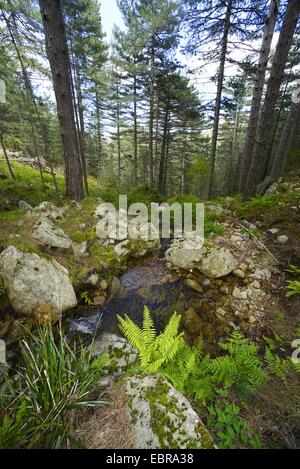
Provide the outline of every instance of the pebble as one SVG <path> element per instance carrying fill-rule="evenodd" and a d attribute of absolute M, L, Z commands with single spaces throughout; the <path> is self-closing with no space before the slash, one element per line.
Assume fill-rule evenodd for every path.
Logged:
<path fill-rule="evenodd" d="M 206 278 L 202 283 L 202 286 L 205 288 L 210 288 L 212 284 L 210 280 Z"/>
<path fill-rule="evenodd" d="M 254 316 L 250 316 L 249 321 L 250 324 L 254 324 L 256 322 L 256 318 Z"/>
<path fill-rule="evenodd" d="M 229 288 L 225 286 L 223 286 L 220 288 L 220 292 L 225 295 L 228 295 L 229 293 Z"/>
<path fill-rule="evenodd" d="M 276 238 L 277 243 L 283 244 L 287 242 L 288 241 L 288 237 L 285 235 L 281 235 Z"/>
<path fill-rule="evenodd" d="M 246 300 L 247 298 L 247 291 L 243 291 L 236 287 L 235 287 L 232 294 L 234 298 L 239 299 Z"/>
<path fill-rule="evenodd" d="M 245 272 L 243 270 L 239 269 L 235 269 L 233 272 L 233 274 L 237 277 L 241 279 L 244 279 L 245 277 Z"/>
<path fill-rule="evenodd" d="M 217 308 L 216 313 L 222 316 L 225 316 L 226 315 L 226 311 L 221 308 Z"/>
<path fill-rule="evenodd" d="M 251 285 L 255 288 L 258 289 L 260 289 L 260 283 L 256 280 L 254 280 Z"/>
<path fill-rule="evenodd" d="M 270 228 L 272 229 L 268 229 L 267 231 L 272 234 L 274 234 L 278 233 L 279 230 L 276 228 Z"/>
<path fill-rule="evenodd" d="M 106 280 L 104 279 L 103 280 L 102 279 L 100 283 L 100 287 L 102 290 L 106 290 L 108 288 L 108 284 Z"/>
<path fill-rule="evenodd" d="M 102 306 L 105 302 L 105 297 L 103 296 L 96 296 L 98 297 L 94 297 L 93 300 L 94 305 Z"/>
<path fill-rule="evenodd" d="M 185 284 L 190 288 L 194 290 L 199 293 L 203 293 L 203 288 L 196 280 L 189 278 L 187 280 L 186 278 Z"/>

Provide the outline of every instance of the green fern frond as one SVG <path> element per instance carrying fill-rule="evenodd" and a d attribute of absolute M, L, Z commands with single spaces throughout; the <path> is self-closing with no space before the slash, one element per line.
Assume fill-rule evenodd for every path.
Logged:
<path fill-rule="evenodd" d="M 145 345 L 153 343 L 156 337 L 156 331 L 154 326 L 154 322 L 152 318 L 151 314 L 148 308 L 145 305 L 144 309 L 143 320 L 143 326 L 142 335 L 145 342 Z"/>

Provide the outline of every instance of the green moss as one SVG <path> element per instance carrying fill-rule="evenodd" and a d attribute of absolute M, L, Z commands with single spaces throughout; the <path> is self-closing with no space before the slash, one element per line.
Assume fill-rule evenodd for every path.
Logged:
<path fill-rule="evenodd" d="M 96 269 L 100 269 L 105 268 L 109 269 L 111 267 L 117 268 L 120 264 L 120 260 L 115 252 L 111 249 L 107 249 L 100 245 L 97 240 L 89 249 L 91 261 L 91 265 Z"/>
<path fill-rule="evenodd" d="M 269 211 L 281 210 L 283 206 L 289 204 L 294 205 L 298 205 L 300 202 L 300 194 L 295 191 L 288 191 L 286 192 L 280 192 L 264 196 L 251 198 L 249 202 L 238 204 L 236 207 L 236 211 L 237 215 L 241 218 L 247 218 L 255 216 L 259 216 L 259 215 Z"/>
<path fill-rule="evenodd" d="M 70 279 L 72 284 L 75 288 L 80 286 L 86 279 L 88 275 L 89 271 L 89 269 L 85 266 L 78 268 L 74 262 L 74 258 L 69 258 L 68 261 L 68 268 Z"/>
<path fill-rule="evenodd" d="M 69 235 L 73 241 L 79 244 L 85 241 L 86 241 L 86 233 L 83 231 L 75 231 L 74 233 L 70 233 Z"/>
<path fill-rule="evenodd" d="M 17 221 L 22 220 L 22 219 L 24 216 L 24 210 L 20 209 L 15 209 L 17 210 L 12 210 L 8 211 L 0 212 L 0 222 Z"/>

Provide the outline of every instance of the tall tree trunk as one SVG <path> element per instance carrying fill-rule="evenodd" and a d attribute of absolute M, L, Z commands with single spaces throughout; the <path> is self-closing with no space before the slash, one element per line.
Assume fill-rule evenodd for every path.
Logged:
<path fill-rule="evenodd" d="M 292 138 L 295 133 L 297 124 L 299 122 L 300 114 L 300 103 L 292 103 L 284 126 L 282 131 L 280 140 L 278 145 L 273 163 L 272 169 L 270 175 L 273 179 L 283 175 L 285 169 L 288 151 L 290 150 Z"/>
<path fill-rule="evenodd" d="M 230 26 L 230 22 L 232 11 L 232 4 L 233 0 L 228 0 L 227 3 L 226 15 L 225 16 L 221 51 L 219 67 L 217 85 L 217 92 L 215 104 L 214 120 L 213 127 L 211 150 L 210 159 L 210 169 L 209 180 L 208 195 L 209 199 L 212 195 L 214 176 L 215 165 L 217 148 L 217 144 L 219 125 L 220 114 L 222 93 L 223 88 L 224 74 L 225 65 L 228 43 L 228 38 Z"/>
<path fill-rule="evenodd" d="M 84 197 L 81 162 L 76 147 L 76 132 L 73 103 L 72 99 L 69 57 L 65 34 L 65 30 L 61 2 L 60 0 L 53 0 L 50 2 L 46 0 L 40 0 L 40 6 L 45 35 L 46 50 L 51 69 L 57 105 L 57 110 L 65 158 L 66 190 L 68 196 L 76 200 L 80 200 Z"/>
<path fill-rule="evenodd" d="M 185 188 L 186 164 L 186 156 L 185 151 L 186 150 L 182 149 L 181 162 L 181 194 L 184 194 L 185 192 Z"/>
<path fill-rule="evenodd" d="M 120 112 L 119 93 L 119 84 L 117 83 L 116 93 L 117 105 L 116 111 L 117 129 L 117 145 L 118 165 L 118 182 L 120 186 L 121 180 L 121 147 L 120 128 Z"/>
<path fill-rule="evenodd" d="M 21 67 L 26 92 L 26 96 L 28 105 L 28 117 L 30 122 L 32 133 L 34 152 L 38 165 L 43 189 L 46 193 L 46 187 L 42 170 L 42 167 L 39 155 L 36 136 L 34 123 L 30 107 L 30 103 L 34 104 L 34 108 L 38 117 L 38 112 L 35 98 L 32 87 L 31 82 L 26 69 L 20 49 L 21 49 L 18 39 L 18 33 L 15 21 L 14 14 L 12 14 L 13 28 L 11 26 L 10 22 L 7 17 L 3 9 L 2 8 L 1 12 L 4 19 L 15 50 Z"/>
<path fill-rule="evenodd" d="M 280 0 L 272 0 L 270 7 L 269 14 L 266 22 L 259 59 L 258 67 L 256 75 L 252 99 L 245 146 L 242 164 L 239 186 L 239 190 L 242 192 L 245 186 L 254 150 L 258 124 L 260 110 L 267 67 L 269 59 L 272 40 L 278 14 L 280 4 Z"/>
<path fill-rule="evenodd" d="M 133 171 L 133 183 L 135 187 L 137 185 L 138 171 L 138 145 L 137 124 L 137 81 L 136 72 L 134 72 L 133 94 L 134 114 L 133 116 L 134 120 L 134 128 L 133 132 L 134 142 L 134 152 Z"/>
<path fill-rule="evenodd" d="M 169 109 L 167 105 L 165 112 L 163 135 L 161 151 L 159 168 L 158 187 L 159 191 L 162 192 L 164 191 L 164 179 L 165 165 L 166 153 L 167 143 L 167 139 L 169 120 Z"/>
<path fill-rule="evenodd" d="M 274 120 L 274 116 L 276 105 L 279 95 L 280 87 L 282 83 L 285 68 L 293 38 L 300 10 L 300 4 L 299 0 L 289 0 L 283 22 L 269 79 L 263 108 L 261 114 L 256 143 L 248 176 L 244 193 L 244 200 L 255 195 L 257 186 L 265 178 L 268 163 L 269 147 L 271 142 Z"/>
<path fill-rule="evenodd" d="M 235 115 L 234 127 L 232 135 L 231 146 L 230 155 L 229 166 L 228 187 L 228 195 L 232 194 L 232 193 L 234 189 L 234 185 L 235 181 L 233 176 L 234 170 L 234 162 L 236 165 L 236 157 L 238 150 L 238 137 L 240 118 L 240 112 L 241 108 L 239 103 L 237 107 Z"/>
<path fill-rule="evenodd" d="M 154 179 L 156 183 L 158 180 L 158 169 L 159 164 L 158 160 L 159 144 L 159 119 L 160 115 L 159 110 L 159 99 L 157 95 L 156 106 L 155 125 L 155 139 L 154 158 Z"/>
<path fill-rule="evenodd" d="M 153 173 L 153 134 L 154 112 L 154 71 L 155 73 L 154 66 L 154 51 L 155 53 L 154 44 L 155 39 L 152 35 L 151 44 L 151 59 L 150 72 L 151 76 L 150 81 L 150 101 L 149 124 L 149 181 L 151 186 L 154 182 Z"/>
<path fill-rule="evenodd" d="M 75 81 L 77 101 L 77 106 L 79 121 L 79 126 L 78 130 L 79 134 L 79 142 L 81 158 L 83 176 L 85 191 L 87 195 L 89 195 L 88 180 L 86 158 L 85 133 L 84 119 L 83 110 L 83 101 L 81 87 L 81 80 L 79 68 L 74 57 L 75 71 Z M 76 106 L 76 102 L 74 102 L 74 106 Z"/>
<path fill-rule="evenodd" d="M 100 100 L 99 93 L 97 90 L 97 83 L 95 83 L 96 93 L 96 136 L 97 148 L 98 172 L 98 176 L 99 180 L 100 180 L 103 174 L 103 156 L 102 135 L 101 117 Z"/>
<path fill-rule="evenodd" d="M 165 195 L 167 192 L 168 179 L 167 177 L 168 171 L 169 157 L 170 137 L 170 118 L 168 121 L 168 126 L 166 140 L 166 146 L 164 162 L 163 175 L 163 189 L 162 191 Z"/>
<path fill-rule="evenodd" d="M 15 176 L 12 168 L 10 162 L 7 152 L 6 147 L 4 141 L 3 135 L 4 134 L 0 133 L 0 140 L 1 146 L 3 150 L 4 155 L 7 167 L 10 175 L 12 179 L 16 180 L 16 178 Z"/>

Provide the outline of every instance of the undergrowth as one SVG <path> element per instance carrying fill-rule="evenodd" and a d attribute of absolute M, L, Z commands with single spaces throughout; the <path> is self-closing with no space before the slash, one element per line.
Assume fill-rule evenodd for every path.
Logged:
<path fill-rule="evenodd" d="M 71 347 L 60 332 L 56 339 L 51 327 L 39 328 L 38 334 L 22 341 L 21 346 L 21 365 L 14 374 L 6 370 L 4 374 L 4 382 L 0 390 L 0 448 L 57 448 L 65 446 L 68 439 L 70 439 L 68 423 L 68 414 L 70 410 L 80 406 L 103 405 L 104 401 L 88 401 L 89 394 L 94 388 L 101 375 L 106 359 L 104 355 L 94 360 L 91 355 L 91 348 L 82 345 Z"/>

